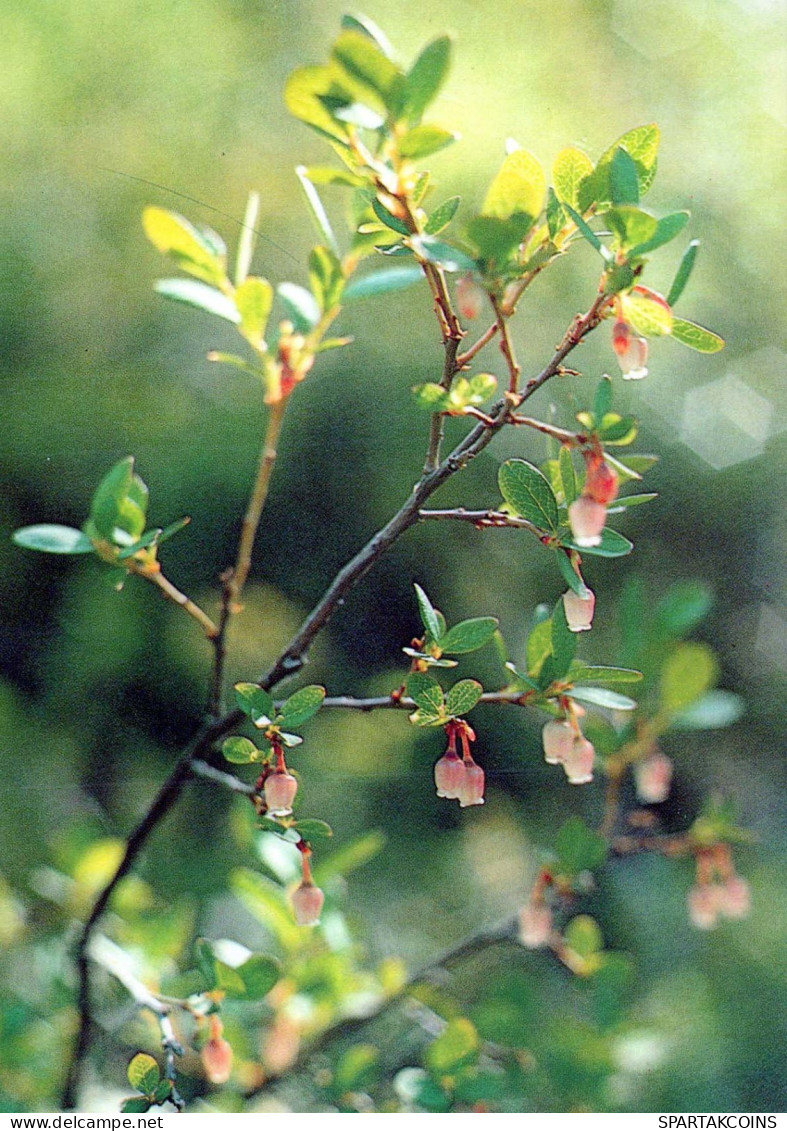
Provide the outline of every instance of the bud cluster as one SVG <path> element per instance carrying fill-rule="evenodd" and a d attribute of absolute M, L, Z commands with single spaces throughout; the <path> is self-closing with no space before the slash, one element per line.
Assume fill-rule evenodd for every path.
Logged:
<path fill-rule="evenodd" d="M 470 742 L 475 740 L 475 733 L 464 720 L 453 720 L 446 725 L 448 744 L 445 754 L 435 765 L 434 774 L 437 796 L 459 801 L 460 807 L 484 804 L 485 775 L 483 769 L 474 761 L 470 748 Z M 461 759 L 457 752 L 457 737 L 461 743 L 463 752 Z"/>
<path fill-rule="evenodd" d="M 717 926 L 720 918 L 738 920 L 748 916 L 751 908 L 751 894 L 748 882 L 735 872 L 729 845 L 717 844 L 713 848 L 700 850 L 697 854 L 697 882 L 689 891 L 687 899 L 690 922 L 700 930 L 710 930 Z"/>

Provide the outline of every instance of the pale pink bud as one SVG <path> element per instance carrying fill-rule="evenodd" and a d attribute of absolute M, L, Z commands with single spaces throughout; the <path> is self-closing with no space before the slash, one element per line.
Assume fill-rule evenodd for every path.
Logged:
<path fill-rule="evenodd" d="M 465 807 L 484 804 L 485 775 L 483 769 L 473 761 L 466 761 L 464 786 L 458 796 L 460 807 Z"/>
<path fill-rule="evenodd" d="M 296 888 L 291 897 L 291 901 L 296 921 L 301 926 L 313 926 L 319 923 L 325 897 L 321 889 L 312 883 L 304 881 Z"/>
<path fill-rule="evenodd" d="M 434 770 L 435 783 L 438 797 L 453 799 L 459 798 L 464 788 L 466 771 L 464 762 L 454 753 L 449 750 L 435 765 Z"/>
<path fill-rule="evenodd" d="M 669 795 L 673 771 L 673 765 L 672 760 L 660 751 L 656 751 L 641 761 L 634 764 L 633 768 L 636 792 L 638 800 L 647 804 L 661 803 L 666 800 Z"/>
<path fill-rule="evenodd" d="M 582 495 L 572 503 L 568 510 L 568 515 L 573 537 L 577 545 L 583 547 L 597 546 L 601 541 L 601 536 L 606 520 L 606 508 L 604 504 L 597 502 L 586 495 Z"/>
<path fill-rule="evenodd" d="M 561 763 L 570 756 L 576 732 L 566 720 L 553 719 L 546 723 L 542 731 L 542 736 L 545 759 L 548 764 L 556 764 Z"/>
<path fill-rule="evenodd" d="M 728 918 L 737 919 L 747 918 L 751 909 L 751 892 L 748 882 L 743 878 L 737 875 L 732 875 L 720 886 L 719 903 L 719 911 Z"/>
<path fill-rule="evenodd" d="M 285 771 L 275 771 L 266 778 L 264 785 L 265 800 L 268 811 L 274 816 L 288 816 L 292 811 L 292 804 L 297 791 L 298 785 L 296 778 L 291 774 Z"/>
<path fill-rule="evenodd" d="M 648 345 L 646 339 L 632 335 L 630 328 L 625 322 L 617 321 L 613 328 L 613 344 L 624 379 L 641 379 L 647 375 Z"/>
<path fill-rule="evenodd" d="M 468 273 L 459 279 L 456 286 L 457 305 L 462 317 L 468 320 L 474 320 L 480 315 L 485 295 L 483 290 L 474 279 L 472 275 Z"/>
<path fill-rule="evenodd" d="M 533 949 L 547 945 L 551 937 L 553 928 L 552 911 L 547 905 L 542 903 L 536 904 L 530 902 L 521 909 L 519 917 L 519 940 L 523 946 Z"/>
<path fill-rule="evenodd" d="M 687 899 L 690 922 L 700 930 L 709 930 L 715 928 L 717 924 L 720 910 L 720 899 L 722 890 L 719 884 L 707 883 L 693 886 L 688 893 Z"/>
<path fill-rule="evenodd" d="M 593 780 L 593 768 L 595 756 L 595 750 L 593 744 L 582 735 L 576 735 L 568 756 L 563 760 L 563 766 L 570 784 L 586 784 Z"/>
<path fill-rule="evenodd" d="M 233 1054 L 230 1044 L 222 1036 L 212 1038 L 203 1045 L 200 1055 L 205 1074 L 210 1081 L 215 1084 L 221 1084 L 226 1083 L 230 1076 L 232 1068 Z"/>
<path fill-rule="evenodd" d="M 563 602 L 568 628 L 573 632 L 579 632 L 589 630 L 592 624 L 596 600 L 595 595 L 592 591 L 588 590 L 588 596 L 583 598 L 573 591 L 569 590 L 563 594 Z"/>

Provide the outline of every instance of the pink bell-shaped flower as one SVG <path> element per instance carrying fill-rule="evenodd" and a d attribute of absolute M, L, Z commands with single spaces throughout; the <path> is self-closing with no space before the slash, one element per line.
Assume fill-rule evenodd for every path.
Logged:
<path fill-rule="evenodd" d="M 292 894 L 291 901 L 296 921 L 301 926 L 313 926 L 319 923 L 325 897 L 323 891 L 312 882 L 304 880 L 295 890 Z"/>
<path fill-rule="evenodd" d="M 518 937 L 523 946 L 533 949 L 547 945 L 551 939 L 553 928 L 552 910 L 544 903 L 535 903 L 531 901 L 522 908 L 519 915 L 519 928 Z"/>
<path fill-rule="evenodd" d="M 458 796 L 460 807 L 465 807 L 484 804 L 485 775 L 483 769 L 474 761 L 465 759 L 464 764 L 465 772 L 464 785 Z"/>
<path fill-rule="evenodd" d="M 553 719 L 546 723 L 542 731 L 542 737 L 545 761 L 550 764 L 557 764 L 561 763 L 570 756 L 575 736 L 575 730 L 566 719 Z"/>
<path fill-rule="evenodd" d="M 265 779 L 264 792 L 265 800 L 268 811 L 272 816 L 288 816 L 292 811 L 292 804 L 298 788 L 298 783 L 295 777 L 287 771 L 276 770 Z"/>
<path fill-rule="evenodd" d="M 573 632 L 587 631 L 591 628 L 596 602 L 595 594 L 588 589 L 588 597 L 582 597 L 570 589 L 563 594 L 563 602 L 568 628 Z"/>
<path fill-rule="evenodd" d="M 734 873 L 720 886 L 719 901 L 719 910 L 726 917 L 732 919 L 744 919 L 750 914 L 751 906 L 751 893 L 748 881 Z"/>
<path fill-rule="evenodd" d="M 574 541 L 579 547 L 592 547 L 600 544 L 602 532 L 606 522 L 606 506 L 602 503 L 597 502 L 588 495 L 581 495 L 568 507 L 568 517 Z"/>
<path fill-rule="evenodd" d="M 702 883 L 696 885 L 689 890 L 687 900 L 690 922 L 700 930 L 710 930 L 717 926 L 721 905 L 722 889 L 720 885 L 715 883 Z"/>
<path fill-rule="evenodd" d="M 437 796 L 450 799 L 455 799 L 459 798 L 465 786 L 466 768 L 461 758 L 450 747 L 435 765 L 434 774 Z"/>
<path fill-rule="evenodd" d="M 632 380 L 644 378 L 647 374 L 648 344 L 646 339 L 632 334 L 631 329 L 625 321 L 617 320 L 613 327 L 612 338 L 613 344 L 624 379 Z"/>
<path fill-rule="evenodd" d="M 570 784 L 586 784 L 593 780 L 593 768 L 595 757 L 595 749 L 592 743 L 580 734 L 575 737 L 569 755 L 563 760 L 563 766 Z"/>
<path fill-rule="evenodd" d="M 669 795 L 673 772 L 673 765 L 672 760 L 660 751 L 656 750 L 642 760 L 634 764 L 633 770 L 637 797 L 639 801 L 648 804 L 657 804 L 666 800 Z"/>
<path fill-rule="evenodd" d="M 206 1076 L 213 1084 L 221 1084 L 226 1083 L 230 1076 L 233 1062 L 233 1051 L 228 1041 L 222 1036 L 223 1026 L 221 1020 L 217 1014 L 211 1014 L 210 1019 L 210 1038 L 202 1047 L 200 1056 Z"/>

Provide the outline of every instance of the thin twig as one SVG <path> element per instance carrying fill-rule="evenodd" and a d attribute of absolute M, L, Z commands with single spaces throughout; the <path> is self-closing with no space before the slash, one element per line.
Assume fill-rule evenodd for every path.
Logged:
<path fill-rule="evenodd" d="M 159 570 L 144 566 L 136 566 L 132 559 L 131 564 L 126 563 L 130 571 L 149 581 L 159 589 L 165 597 L 181 607 L 200 624 L 209 640 L 215 638 L 219 632 L 218 627 L 206 613 L 189 598 L 174 586 Z"/>
<path fill-rule="evenodd" d="M 541 529 L 527 519 L 502 512 L 491 510 L 471 511 L 461 507 L 441 510 L 421 510 L 418 517 L 422 520 L 451 520 L 469 523 L 480 529 L 489 528 L 500 528 L 523 529 L 535 534 L 541 540 L 549 537 L 548 532 Z"/>

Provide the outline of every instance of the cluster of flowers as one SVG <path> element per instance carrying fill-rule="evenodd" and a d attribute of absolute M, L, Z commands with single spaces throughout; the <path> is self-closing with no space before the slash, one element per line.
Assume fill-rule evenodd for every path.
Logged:
<path fill-rule="evenodd" d="M 727 844 L 717 844 L 711 848 L 698 851 L 696 856 L 697 882 L 689 891 L 687 900 L 690 920 L 695 927 L 704 930 L 710 930 L 717 926 L 720 918 L 737 920 L 748 916 L 751 905 L 751 892 L 747 881 L 735 872 L 730 849 Z"/>
<path fill-rule="evenodd" d="M 585 712 L 579 705 L 564 699 L 565 718 L 551 720 L 545 724 L 542 733 L 545 761 L 550 764 L 562 764 L 570 784 L 585 784 L 593 781 L 593 768 L 595 757 L 594 745 L 583 735 L 578 720 Z"/>
<path fill-rule="evenodd" d="M 485 775 L 482 768 L 474 761 L 470 748 L 470 742 L 476 739 L 474 731 L 464 720 L 456 719 L 450 721 L 445 727 L 448 738 L 448 745 L 445 753 L 435 765 L 434 770 L 435 783 L 438 797 L 458 800 L 461 807 L 484 804 Z M 462 744 L 462 757 L 460 758 L 457 751 L 457 738 Z"/>

